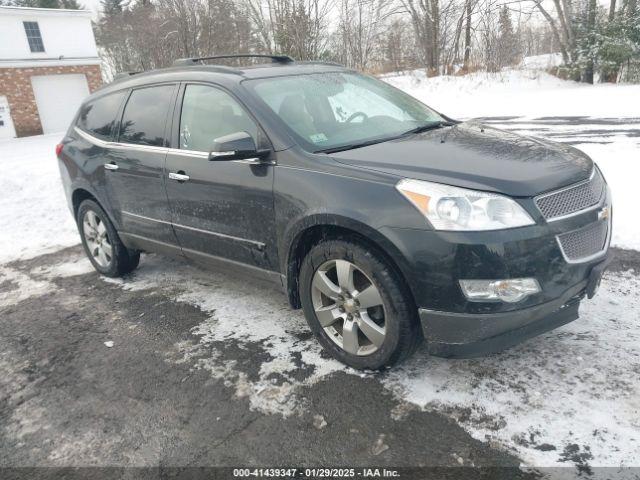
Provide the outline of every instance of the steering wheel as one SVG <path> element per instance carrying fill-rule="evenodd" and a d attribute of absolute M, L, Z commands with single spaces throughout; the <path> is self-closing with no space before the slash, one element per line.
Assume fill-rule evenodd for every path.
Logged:
<path fill-rule="evenodd" d="M 368 119 L 368 115 L 365 113 L 361 111 L 357 111 L 350 115 L 346 121 L 348 123 L 352 122 L 355 119 L 359 117 L 363 117 L 363 120 L 367 120 Z"/>

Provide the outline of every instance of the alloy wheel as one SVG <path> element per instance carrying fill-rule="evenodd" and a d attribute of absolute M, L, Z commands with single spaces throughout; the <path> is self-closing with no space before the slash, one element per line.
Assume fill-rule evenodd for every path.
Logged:
<path fill-rule="evenodd" d="M 108 268 L 113 258 L 113 248 L 109 240 L 107 230 L 105 224 L 94 211 L 89 210 L 84 214 L 83 225 L 83 231 L 87 246 L 95 262 L 102 268 Z"/>
<path fill-rule="evenodd" d="M 361 356 L 372 354 L 382 346 L 386 333 L 386 315 L 381 295 L 375 284 L 365 273 L 354 264 L 346 260 L 338 259 L 327 261 L 316 270 L 312 279 L 311 294 L 316 317 L 326 333 L 338 346 L 348 353 Z"/>

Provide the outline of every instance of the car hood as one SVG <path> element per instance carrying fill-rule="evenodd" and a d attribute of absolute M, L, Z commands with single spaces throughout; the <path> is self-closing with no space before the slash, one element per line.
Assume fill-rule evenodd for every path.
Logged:
<path fill-rule="evenodd" d="M 378 171 L 402 177 L 429 181 L 525 197 L 532 196 L 589 178 L 593 163 L 587 155 L 570 146 L 516 134 L 485 126 L 475 122 L 466 122 L 364 147 L 331 154 L 337 161 L 354 166 Z"/>

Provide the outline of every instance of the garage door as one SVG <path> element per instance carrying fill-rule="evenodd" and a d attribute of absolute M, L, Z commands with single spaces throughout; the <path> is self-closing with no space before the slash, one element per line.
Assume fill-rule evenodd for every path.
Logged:
<path fill-rule="evenodd" d="M 44 133 L 54 133 L 66 131 L 70 124 L 82 101 L 89 93 L 86 77 L 82 74 L 72 74 L 68 75 L 56 75 L 36 76 L 30 77 L 42 126 Z"/>

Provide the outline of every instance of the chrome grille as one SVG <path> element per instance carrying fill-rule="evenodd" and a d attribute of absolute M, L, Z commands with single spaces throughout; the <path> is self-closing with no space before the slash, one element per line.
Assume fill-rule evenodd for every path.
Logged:
<path fill-rule="evenodd" d="M 609 230 L 609 220 L 601 220 L 580 229 L 566 233 L 557 236 L 558 242 L 564 256 L 567 261 L 572 263 L 586 261 L 595 257 L 606 250 Z"/>
<path fill-rule="evenodd" d="M 602 198 L 606 188 L 604 180 L 598 169 L 594 167 L 593 173 L 590 179 L 560 190 L 539 196 L 535 198 L 535 203 L 547 221 L 570 215 L 594 206 L 598 204 Z"/>

